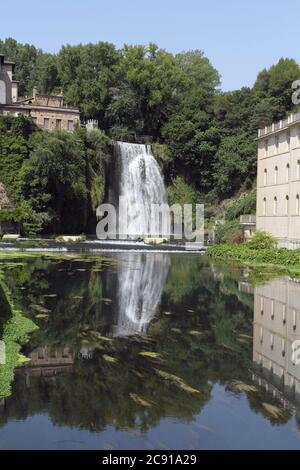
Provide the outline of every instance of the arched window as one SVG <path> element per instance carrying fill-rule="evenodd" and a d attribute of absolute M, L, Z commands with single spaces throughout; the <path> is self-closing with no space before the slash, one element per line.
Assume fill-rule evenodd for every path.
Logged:
<path fill-rule="evenodd" d="M 268 185 L 267 184 L 267 170 L 265 167 L 264 172 L 264 186 Z"/>
<path fill-rule="evenodd" d="M 274 320 L 275 314 L 275 304 L 273 299 L 272 298 L 271 305 L 271 319 Z"/>
<path fill-rule="evenodd" d="M 299 194 L 297 194 L 296 199 L 296 215 L 300 215 L 300 199 Z"/>
<path fill-rule="evenodd" d="M 263 201 L 263 215 L 266 215 L 266 198 L 264 198 Z"/>
<path fill-rule="evenodd" d="M 286 306 L 287 305 L 283 304 L 282 315 L 283 324 L 286 324 Z"/>
<path fill-rule="evenodd" d="M 289 132 L 288 130 L 286 135 L 288 147 L 290 147 L 291 137 L 290 130 Z"/>
<path fill-rule="evenodd" d="M 290 178 L 290 166 L 288 163 L 286 166 L 286 181 L 289 182 Z"/>
<path fill-rule="evenodd" d="M 285 214 L 288 215 L 289 213 L 289 196 L 287 195 L 285 199 Z"/>
<path fill-rule="evenodd" d="M 267 138 L 264 143 L 265 154 L 267 155 L 268 153 L 269 142 Z"/>
<path fill-rule="evenodd" d="M 270 337 L 270 347 L 272 351 L 274 348 L 274 336 L 271 332 Z"/>
<path fill-rule="evenodd" d="M 277 198 L 275 195 L 273 205 L 273 214 L 276 215 L 277 215 Z"/>
<path fill-rule="evenodd" d="M 278 168 L 279 167 L 275 166 L 274 175 L 274 184 L 277 184 L 278 182 Z"/>

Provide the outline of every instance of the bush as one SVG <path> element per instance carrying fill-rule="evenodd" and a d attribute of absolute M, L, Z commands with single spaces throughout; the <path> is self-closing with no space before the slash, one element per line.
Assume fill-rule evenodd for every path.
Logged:
<path fill-rule="evenodd" d="M 252 262 L 265 264 L 269 264 L 292 267 L 296 267 L 300 266 L 300 250 L 289 250 L 285 248 L 270 248 L 260 249 L 250 248 L 248 242 L 240 245 L 232 244 L 215 245 L 208 248 L 206 253 L 209 257 L 227 260 L 234 260 L 242 262 Z"/>
<path fill-rule="evenodd" d="M 226 220 L 233 220 L 238 219 L 241 215 L 250 214 L 255 214 L 256 212 L 256 191 L 253 191 L 248 194 L 245 195 L 236 201 L 232 204 L 230 206 L 227 210 L 225 216 Z"/>
<path fill-rule="evenodd" d="M 276 247 L 277 246 L 277 242 L 275 238 L 270 234 L 266 232 L 257 230 L 252 238 L 249 240 L 248 245 L 249 248 L 254 250 L 257 249 L 271 249 Z"/>
<path fill-rule="evenodd" d="M 198 194 L 192 186 L 186 183 L 183 177 L 177 176 L 172 182 L 171 186 L 168 186 L 167 191 L 168 200 L 170 205 L 177 204 L 183 205 L 186 204 L 195 204 L 198 198 Z"/>
<path fill-rule="evenodd" d="M 215 241 L 217 244 L 230 243 L 241 243 L 242 240 L 243 242 L 243 232 L 241 226 L 238 221 L 228 221 L 230 222 L 226 222 L 223 224 L 218 224 L 216 228 L 215 235 Z"/>

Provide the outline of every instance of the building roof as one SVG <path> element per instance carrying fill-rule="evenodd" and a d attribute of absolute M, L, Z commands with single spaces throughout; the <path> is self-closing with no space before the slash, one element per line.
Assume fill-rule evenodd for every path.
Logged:
<path fill-rule="evenodd" d="M 259 140 L 268 136 L 287 129 L 296 124 L 300 125 L 300 114 L 299 112 L 297 113 L 293 113 L 290 115 L 285 119 L 275 123 L 273 123 L 263 128 L 258 129 L 258 136 L 257 140 Z"/>

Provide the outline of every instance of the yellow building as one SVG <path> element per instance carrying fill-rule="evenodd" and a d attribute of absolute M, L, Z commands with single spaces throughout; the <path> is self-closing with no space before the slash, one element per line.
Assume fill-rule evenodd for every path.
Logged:
<path fill-rule="evenodd" d="M 51 96 L 39 94 L 36 88 L 33 89 L 32 96 L 21 99 L 18 98 L 18 83 L 13 78 L 13 74 L 15 65 L 13 62 L 5 60 L 4 55 L 0 55 L 0 115 L 17 115 L 21 113 L 31 118 L 36 125 L 46 130 L 61 129 L 72 132 L 76 125 L 80 124 L 80 113 L 78 108 L 68 107 L 64 105 L 64 98 L 63 94 Z"/>
<path fill-rule="evenodd" d="M 290 115 L 286 120 L 273 124 L 258 131 L 258 162 L 257 185 L 257 228 L 271 233 L 277 238 L 279 246 L 291 248 L 300 248 L 300 113 Z"/>

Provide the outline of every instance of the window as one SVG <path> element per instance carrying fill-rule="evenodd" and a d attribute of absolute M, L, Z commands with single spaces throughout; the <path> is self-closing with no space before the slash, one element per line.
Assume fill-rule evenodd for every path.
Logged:
<path fill-rule="evenodd" d="M 69 356 L 69 348 L 67 347 L 66 346 L 63 350 L 62 357 L 64 358 L 68 358 Z"/>
<path fill-rule="evenodd" d="M 264 143 L 264 145 L 266 156 L 268 153 L 268 149 L 269 143 L 267 138 Z"/>
<path fill-rule="evenodd" d="M 296 215 L 300 215 L 300 202 L 299 193 L 296 197 Z"/>
<path fill-rule="evenodd" d="M 74 129 L 74 124 L 73 120 L 68 120 L 68 131 L 72 132 Z"/>
<path fill-rule="evenodd" d="M 274 197 L 274 201 L 273 210 L 274 215 L 277 215 L 277 197 Z"/>
<path fill-rule="evenodd" d="M 297 178 L 299 181 L 300 177 L 300 160 L 298 160 L 297 163 Z"/>
<path fill-rule="evenodd" d="M 275 166 L 274 175 L 274 184 L 277 184 L 278 182 L 278 168 L 279 167 Z"/>
<path fill-rule="evenodd" d="M 49 129 L 50 127 L 50 119 L 48 118 L 44 118 L 44 127 L 45 129 Z"/>
<path fill-rule="evenodd" d="M 2 80 L 0 80 L 0 104 L 6 104 L 6 85 L 4 81 Z"/>
<path fill-rule="evenodd" d="M 277 152 L 279 148 L 279 137 L 277 134 L 275 137 L 275 145 Z"/>
<path fill-rule="evenodd" d="M 268 185 L 267 184 L 267 169 L 264 169 L 264 186 Z"/>
<path fill-rule="evenodd" d="M 291 136 L 290 131 L 287 131 L 286 136 L 288 147 L 290 147 Z"/>
<path fill-rule="evenodd" d="M 274 336 L 271 332 L 270 337 L 270 347 L 272 351 L 274 348 Z"/>
<path fill-rule="evenodd" d="M 37 351 L 38 359 L 44 359 L 45 355 L 44 353 L 44 349 L 42 347 L 38 347 Z"/>
<path fill-rule="evenodd" d="M 32 117 L 32 120 L 33 124 L 37 125 L 37 118 L 36 117 Z"/>
<path fill-rule="evenodd" d="M 288 215 L 289 211 L 289 196 L 286 196 L 285 201 L 285 214 Z"/>
<path fill-rule="evenodd" d="M 266 198 L 264 198 L 263 201 L 263 215 L 266 215 Z"/>
<path fill-rule="evenodd" d="M 56 129 L 61 129 L 61 123 L 62 123 L 61 119 L 56 119 Z"/>
<path fill-rule="evenodd" d="M 289 182 L 290 178 L 290 166 L 288 163 L 286 166 L 286 181 Z"/>
<path fill-rule="evenodd" d="M 296 330 L 297 326 L 297 317 L 296 310 L 293 310 L 293 329 Z"/>
<path fill-rule="evenodd" d="M 286 324 L 286 306 L 287 305 L 283 304 L 282 316 L 283 324 Z"/>

